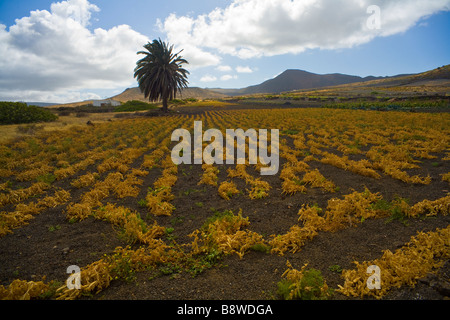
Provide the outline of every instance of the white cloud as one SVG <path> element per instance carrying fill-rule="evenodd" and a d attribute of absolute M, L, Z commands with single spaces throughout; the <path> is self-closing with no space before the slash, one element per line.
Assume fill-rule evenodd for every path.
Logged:
<path fill-rule="evenodd" d="M 216 68 L 218 71 L 225 72 L 231 71 L 233 69 L 230 66 L 226 65 L 221 65 Z"/>
<path fill-rule="evenodd" d="M 201 53 L 210 55 L 211 60 L 205 61 L 203 65 L 210 65 L 220 60 L 219 54 L 229 54 L 244 59 L 265 56 L 271 56 L 289 53 L 299 53 L 309 49 L 336 49 L 349 48 L 366 43 L 377 37 L 387 36 L 403 32 L 420 22 L 423 18 L 443 10 L 450 11 L 450 0 L 308 0 L 235 0 L 225 8 L 217 8 L 209 13 L 195 17 L 170 15 L 161 24 L 161 30 L 165 31 L 169 41 L 181 46 L 189 44 Z M 372 15 L 366 11 L 370 5 L 378 5 L 381 10 L 381 29 L 368 28 L 367 21 Z"/>
<path fill-rule="evenodd" d="M 81 24 L 82 26 L 86 26 L 90 24 L 89 21 L 91 17 L 91 11 L 96 12 L 101 11 L 96 5 L 92 4 L 85 0 L 72 0 L 70 1 L 65 1 L 51 4 L 51 12 L 56 15 L 62 18 L 68 19 L 69 18 L 74 20 Z"/>
<path fill-rule="evenodd" d="M 202 77 L 201 77 L 200 81 L 203 82 L 213 82 L 217 80 L 217 77 L 210 75 L 206 75 Z"/>
<path fill-rule="evenodd" d="M 250 67 L 246 66 L 247 67 L 238 66 L 237 68 L 236 66 L 236 71 L 239 73 L 252 73 L 253 71 Z"/>
<path fill-rule="evenodd" d="M 15 101 L 38 102 L 45 102 L 58 103 L 75 102 L 96 99 L 101 99 L 104 98 L 95 93 L 91 92 L 87 92 L 67 90 L 46 91 L 36 90 L 4 90 L 0 88 L 0 100 L 7 101 Z"/>
<path fill-rule="evenodd" d="M 228 74 L 221 76 L 220 80 L 225 81 L 227 81 L 233 79 L 237 79 L 237 76 L 235 75 L 231 75 Z"/>
<path fill-rule="evenodd" d="M 145 36 L 133 30 L 127 25 L 120 25 L 107 30 L 99 28 L 91 31 L 87 28 L 93 12 L 99 11 L 98 7 L 85 0 L 69 0 L 51 4 L 51 11 L 43 10 L 32 11 L 29 16 L 19 19 L 7 30 L 5 25 L 0 25 L 0 94 L 0 99 L 16 94 L 18 100 L 50 101 L 48 99 L 58 98 L 62 102 L 73 101 L 73 97 L 88 98 L 95 97 L 78 91 L 100 88 L 105 89 L 113 89 L 134 84 L 133 71 L 138 58 L 136 54 L 148 40 Z"/>
<path fill-rule="evenodd" d="M 193 29 L 194 20 L 189 17 L 178 17 L 174 14 L 170 14 L 165 20 L 163 24 L 158 18 L 157 25 L 161 31 L 167 33 L 168 41 L 172 44 L 174 44 L 177 49 L 183 49 L 183 56 L 189 63 L 189 67 L 191 70 L 203 67 L 218 65 L 221 61 L 221 57 L 206 50 L 205 50 L 197 40 L 194 35 L 190 35 L 185 31 Z"/>

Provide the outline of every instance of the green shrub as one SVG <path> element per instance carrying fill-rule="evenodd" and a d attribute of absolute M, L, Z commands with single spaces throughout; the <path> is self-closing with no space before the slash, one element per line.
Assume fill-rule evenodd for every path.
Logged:
<path fill-rule="evenodd" d="M 154 109 L 158 108 L 157 107 L 156 105 L 147 103 L 142 101 L 134 100 L 130 100 L 132 101 L 128 101 L 120 106 L 116 107 L 113 112 L 125 112 L 142 111 Z"/>
<path fill-rule="evenodd" d="M 59 118 L 54 114 L 44 108 L 31 105 L 28 107 L 26 103 L 16 102 L 0 102 L 0 124 L 17 124 L 39 122 L 48 122 L 57 120 Z"/>
<path fill-rule="evenodd" d="M 185 100 L 177 99 L 172 99 L 171 101 L 170 99 L 170 104 L 175 104 L 179 105 L 187 103 L 186 102 Z"/>
<path fill-rule="evenodd" d="M 350 109 L 357 110 L 355 109 L 366 110 L 382 110 L 386 111 L 391 110 L 407 110 L 425 108 L 439 108 L 448 109 L 450 105 L 449 101 L 445 99 L 432 99 L 426 100 L 411 99 L 403 101 L 392 101 L 392 102 L 384 100 L 380 101 L 357 101 L 349 102 L 329 103 L 322 106 L 325 108 Z"/>
<path fill-rule="evenodd" d="M 277 284 L 277 293 L 280 298 L 286 300 L 325 300 L 332 296 L 333 290 L 329 288 L 324 280 L 320 271 L 312 268 L 307 270 L 302 269 L 300 272 L 296 271 L 294 276 L 283 279 Z"/>
<path fill-rule="evenodd" d="M 41 175 L 37 177 L 37 181 L 46 183 L 50 185 L 56 180 L 56 176 L 51 173 L 46 173 L 48 174 Z"/>

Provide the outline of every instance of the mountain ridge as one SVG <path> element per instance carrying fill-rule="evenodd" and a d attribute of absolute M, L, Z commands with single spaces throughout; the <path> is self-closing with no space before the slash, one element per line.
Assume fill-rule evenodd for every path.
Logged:
<path fill-rule="evenodd" d="M 339 73 L 327 74 L 321 75 L 298 69 L 288 69 L 272 79 L 267 80 L 259 84 L 239 89 L 206 88 L 190 87 L 183 90 L 180 95 L 181 98 L 216 99 L 232 96 L 261 93 L 274 94 L 289 91 L 304 89 L 308 89 L 339 85 L 386 78 L 370 76 L 363 78 L 359 76 L 349 75 Z M 146 100 L 138 87 L 125 89 L 127 90 L 118 95 L 111 97 L 113 99 L 124 102 L 130 100 Z"/>
<path fill-rule="evenodd" d="M 177 94 L 177 98 L 184 99 L 192 98 L 201 99 L 219 99 L 226 98 L 228 95 L 197 87 L 189 87 L 182 90 L 180 94 Z M 132 100 L 148 101 L 138 87 L 131 88 L 127 88 L 126 90 L 119 94 L 110 98 L 117 101 L 124 102 Z"/>
<path fill-rule="evenodd" d="M 194 98 L 201 100 L 204 99 L 221 99 L 240 95 L 263 94 L 277 94 L 282 92 L 329 87 L 342 86 L 348 85 L 353 86 L 371 86 L 375 87 L 386 86 L 409 86 L 414 84 L 421 85 L 421 82 L 427 82 L 442 79 L 446 79 L 446 83 L 450 81 L 450 65 L 446 65 L 441 67 L 420 73 L 414 74 L 402 74 L 393 76 L 379 77 L 371 76 L 363 77 L 338 73 L 322 74 L 317 74 L 298 69 L 288 69 L 272 79 L 267 80 L 259 84 L 239 89 L 206 88 L 190 87 L 183 89 L 177 97 L 181 99 Z M 123 102 L 133 100 L 148 101 L 140 91 L 139 87 L 128 88 L 121 93 L 108 98 Z"/>
<path fill-rule="evenodd" d="M 304 89 L 308 89 L 339 85 L 365 81 L 370 77 L 364 78 L 357 76 L 338 73 L 321 75 L 303 70 L 295 69 L 287 69 L 275 78 L 267 80 L 258 85 L 250 86 L 244 89 L 244 94 L 265 93 L 279 93 L 289 91 Z M 371 76 L 370 79 L 374 79 Z"/>

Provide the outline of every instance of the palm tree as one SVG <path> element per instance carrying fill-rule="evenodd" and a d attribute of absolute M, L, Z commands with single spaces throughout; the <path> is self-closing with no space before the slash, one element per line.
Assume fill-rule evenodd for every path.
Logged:
<path fill-rule="evenodd" d="M 163 111 L 168 112 L 168 101 L 176 98 L 177 92 L 188 86 L 187 76 L 190 73 L 181 66 L 189 63 L 179 55 L 183 51 L 173 54 L 173 45 L 169 47 L 169 45 L 159 39 L 148 43 L 144 47 L 148 51 L 140 51 L 136 53 L 145 55 L 145 57 L 138 61 L 135 69 L 134 77 L 137 78 L 141 92 L 151 101 L 157 101 L 161 99 L 163 103 Z"/>

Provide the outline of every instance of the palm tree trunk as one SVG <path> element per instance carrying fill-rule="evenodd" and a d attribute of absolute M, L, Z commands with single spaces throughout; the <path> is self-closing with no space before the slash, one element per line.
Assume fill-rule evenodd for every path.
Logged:
<path fill-rule="evenodd" d="M 169 98 L 165 97 L 163 99 L 163 106 L 162 111 L 166 113 L 168 112 L 168 99 Z"/>

